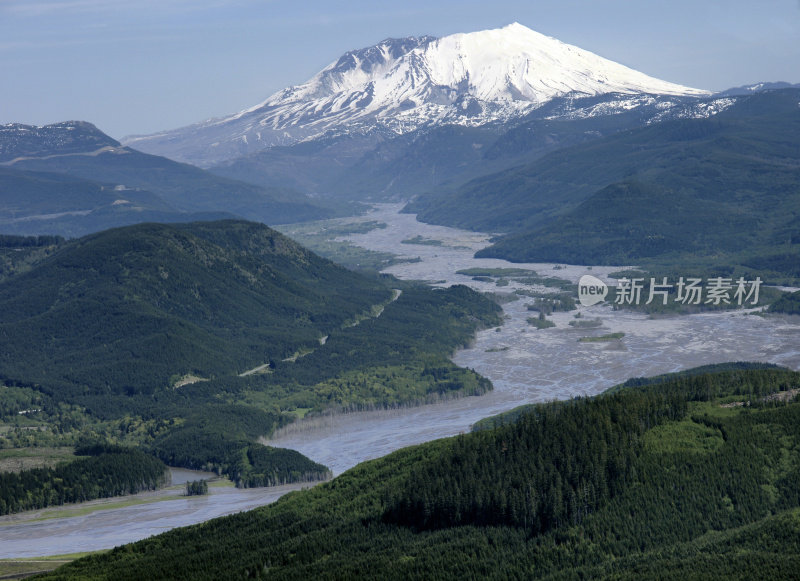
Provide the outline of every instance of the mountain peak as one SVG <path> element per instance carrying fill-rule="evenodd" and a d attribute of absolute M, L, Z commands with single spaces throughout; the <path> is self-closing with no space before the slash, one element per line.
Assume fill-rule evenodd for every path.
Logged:
<path fill-rule="evenodd" d="M 453 67 L 454 78 L 448 79 L 452 84 L 468 77 L 472 95 L 486 101 L 526 101 L 534 105 L 546 102 L 556 97 L 572 94 L 587 96 L 609 93 L 638 93 L 703 96 L 706 92 L 659 80 L 572 45 L 567 44 L 517 23 L 501 28 L 448 36 L 439 40 L 432 60 L 457 62 L 461 67 Z"/>
<path fill-rule="evenodd" d="M 103 147 L 116 147 L 121 144 L 102 132 L 94 125 L 85 121 L 76 121 L 72 120 L 41 126 L 12 123 L 0 126 L 0 163 L 8 163 L 18 158 L 93 152 Z"/>
<path fill-rule="evenodd" d="M 332 133 L 368 133 L 377 129 L 399 134 L 441 124 L 477 126 L 517 118 L 558 97 L 602 95 L 612 93 L 701 97 L 709 93 L 660 80 L 514 23 L 501 28 L 437 37 L 427 36 L 387 39 L 373 46 L 347 52 L 303 84 L 281 90 L 255 106 L 234 115 L 155 136 L 131 138 L 125 143 L 144 150 L 206 165 L 275 145 L 287 145 Z"/>

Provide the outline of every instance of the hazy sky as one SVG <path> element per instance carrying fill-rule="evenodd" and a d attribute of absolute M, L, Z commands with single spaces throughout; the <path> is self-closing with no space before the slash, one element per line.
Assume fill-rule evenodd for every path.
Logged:
<path fill-rule="evenodd" d="M 89 120 L 114 137 L 173 128 L 250 107 L 285 86 L 301 83 L 347 50 L 372 45 L 385 38 L 429 34 L 437 36 L 500 27 L 516 21 L 542 33 L 576 45 L 656 77 L 694 87 L 717 90 L 759 81 L 800 82 L 800 0 L 588 0 L 456 0 L 353 1 L 345 3 L 311 0 L 0 0 L 0 123 L 15 122 L 42 124 L 71 119 Z"/>

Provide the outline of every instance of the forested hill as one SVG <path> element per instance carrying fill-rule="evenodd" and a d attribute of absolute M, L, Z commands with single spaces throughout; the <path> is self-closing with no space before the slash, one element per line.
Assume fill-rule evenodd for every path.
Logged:
<path fill-rule="evenodd" d="M 529 164 L 472 181 L 453 192 L 443 192 L 421 198 L 410 207 L 425 221 L 510 234 L 479 253 L 480 257 L 498 257 L 521 262 L 563 262 L 575 264 L 641 264 L 651 262 L 712 267 L 721 272 L 732 272 L 736 267 L 763 273 L 773 279 L 800 277 L 800 234 L 796 218 L 800 204 L 800 107 L 800 89 L 784 89 L 741 98 L 725 110 L 707 119 L 679 119 L 624 132 L 557 151 Z"/>
<path fill-rule="evenodd" d="M 380 284 L 349 271 L 311 253 L 284 236 L 263 225 L 239 220 L 188 224 L 143 224 L 101 232 L 70 242 L 25 273 L 13 276 L 0 284 L 0 373 L 9 380 L 40 384 L 43 390 L 77 393 L 146 393 L 169 386 L 186 373 L 205 378 L 237 374 L 264 363 L 285 359 L 305 347 L 318 346 L 320 338 L 391 297 L 391 291 Z"/>
<path fill-rule="evenodd" d="M 178 530 L 71 563 L 46 577 L 54 579 L 405 579 L 743 579 L 796 580 L 800 564 L 800 404 L 797 400 L 800 374 L 784 369 L 735 366 L 723 371 L 675 376 L 670 380 L 621 389 L 601 396 L 535 406 L 514 423 L 402 450 L 381 459 L 361 464 L 327 484 L 287 496 L 271 506 Z"/>

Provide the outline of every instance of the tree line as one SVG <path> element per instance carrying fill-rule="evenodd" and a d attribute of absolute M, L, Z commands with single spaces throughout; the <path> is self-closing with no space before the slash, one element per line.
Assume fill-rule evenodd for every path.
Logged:
<path fill-rule="evenodd" d="M 75 502 L 79 502 L 155 489 L 166 484 L 169 477 L 166 465 L 154 457 L 136 449 L 97 445 L 76 449 L 76 455 L 90 455 L 50 468 L 37 468 L 16 473 L 0 472 L 0 515 Z"/>

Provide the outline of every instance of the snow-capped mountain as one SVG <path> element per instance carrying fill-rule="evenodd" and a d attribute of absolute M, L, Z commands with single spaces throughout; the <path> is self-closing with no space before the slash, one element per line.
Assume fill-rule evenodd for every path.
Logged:
<path fill-rule="evenodd" d="M 476 126 L 518 118 L 560 96 L 582 97 L 611 94 L 639 96 L 643 94 L 700 97 L 709 93 L 656 79 L 577 47 L 555 40 L 516 23 L 503 28 L 437 38 L 428 36 L 386 40 L 370 48 L 348 52 L 305 83 L 279 91 L 260 104 L 226 118 L 216 119 L 153 135 L 127 138 L 124 144 L 146 151 L 206 166 L 275 145 L 288 145 L 330 134 L 384 131 L 395 135 L 444 124 Z"/>

